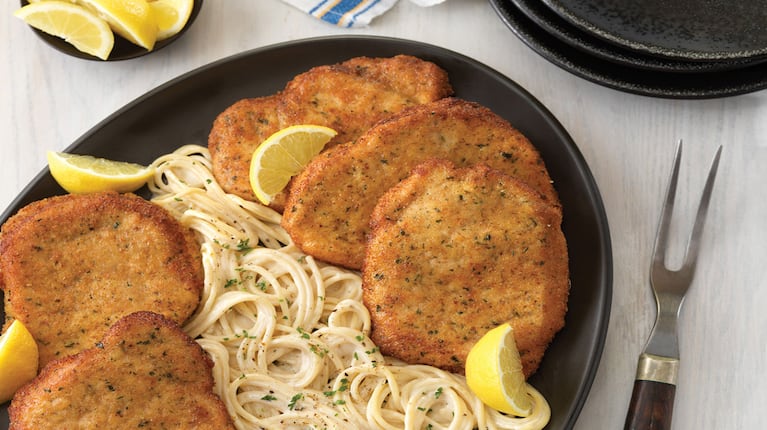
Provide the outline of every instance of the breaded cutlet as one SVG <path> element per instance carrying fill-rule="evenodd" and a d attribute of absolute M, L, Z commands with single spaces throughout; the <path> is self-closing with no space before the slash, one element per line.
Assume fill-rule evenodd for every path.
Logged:
<path fill-rule="evenodd" d="M 355 75 L 382 83 L 397 92 L 411 99 L 417 104 L 426 103 L 452 95 L 452 89 L 449 83 L 447 73 L 434 63 L 420 59 L 416 57 L 407 55 L 398 55 L 390 58 L 354 57 L 340 64 L 344 67 L 350 69 Z"/>
<path fill-rule="evenodd" d="M 283 215 L 282 224 L 296 244 L 306 253 L 325 261 L 353 269 L 361 268 L 365 251 L 370 215 L 379 197 L 407 176 L 416 165 L 430 158 L 445 158 L 460 166 L 483 163 L 507 173 L 528 184 L 553 206 L 559 207 L 559 201 L 544 163 L 536 149 L 525 136 L 503 119 L 484 106 L 456 98 L 447 98 L 438 101 L 413 107 L 378 123 L 354 142 L 333 147 L 316 157 L 294 178 Z"/>
<path fill-rule="evenodd" d="M 134 311 L 149 310 L 162 314 L 181 325 L 194 313 L 200 299 L 204 282 L 199 246 L 192 233 L 164 209 L 135 195 L 108 192 L 94 194 L 57 196 L 37 201 L 23 208 L 3 225 L 0 234 L 0 285 L 4 291 L 6 320 L 19 319 L 29 330 L 39 345 L 41 368 L 50 361 L 92 347 L 119 318 Z"/>
<path fill-rule="evenodd" d="M 431 102 L 452 95 L 452 90 L 446 72 L 434 64 L 411 56 L 401 55 L 389 58 L 357 57 L 338 64 L 315 67 L 293 78 L 285 87 L 279 112 L 282 125 L 305 124 L 323 125 L 335 129 L 338 133 L 326 147 L 331 147 L 335 144 L 353 141 L 378 121 L 411 106 Z"/>
<path fill-rule="evenodd" d="M 371 315 L 372 327 L 371 338 L 383 353 L 413 364 L 427 364 L 463 375 L 466 357 L 471 348 L 488 330 L 508 321 L 513 328 L 525 375 L 530 376 L 537 368 L 549 343 L 564 324 L 569 289 L 567 245 L 561 229 L 561 211 L 525 184 L 504 173 L 481 164 L 460 169 L 443 160 L 430 160 L 414 168 L 413 174 L 381 196 L 370 218 L 372 227 L 363 268 L 363 300 Z"/>
<path fill-rule="evenodd" d="M 257 200 L 250 184 L 249 177 L 250 162 L 253 154 L 258 145 L 281 128 L 277 112 L 281 96 L 279 94 L 263 97 L 242 99 L 229 106 L 215 118 L 208 139 L 208 146 L 211 156 L 214 176 L 216 180 L 226 192 L 237 195 L 245 199 L 253 201 Z M 281 207 L 284 203 L 277 198 L 274 204 Z"/>
<path fill-rule="evenodd" d="M 208 143 L 212 158 L 214 175 L 224 190 L 246 199 L 256 201 L 249 182 L 249 170 L 252 154 L 261 142 L 278 130 L 292 125 L 305 124 L 325 125 L 339 133 L 326 145 L 326 149 L 340 143 L 352 141 L 378 121 L 407 107 L 436 100 L 453 94 L 446 72 L 433 63 L 410 56 L 400 55 L 389 58 L 356 57 L 338 64 L 318 66 L 296 76 L 286 84 L 284 90 L 274 95 L 240 100 L 223 111 L 213 122 Z M 283 210 L 287 191 L 277 195 L 270 206 L 279 212 Z"/>
<path fill-rule="evenodd" d="M 213 391 L 212 361 L 197 343 L 184 333 L 176 323 L 156 313 L 143 311 L 129 314 L 118 320 L 104 335 L 98 344 L 76 354 L 49 363 L 36 378 L 16 393 L 9 407 L 10 429 L 16 430 L 67 429 L 126 429 L 133 428 L 168 429 L 230 429 L 234 428 L 224 403 Z"/>

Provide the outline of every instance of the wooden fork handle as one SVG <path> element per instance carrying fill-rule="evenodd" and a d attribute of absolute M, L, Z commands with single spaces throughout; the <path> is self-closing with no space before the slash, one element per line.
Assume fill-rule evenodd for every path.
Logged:
<path fill-rule="evenodd" d="M 675 396 L 678 359 L 657 356 L 649 354 L 641 354 L 637 371 L 637 377 L 635 381 L 627 415 L 624 430 L 670 430 Z"/>
<path fill-rule="evenodd" d="M 635 381 L 624 430 L 670 430 L 673 409 L 675 390 L 676 386 L 669 384 L 654 381 L 640 380 Z"/>

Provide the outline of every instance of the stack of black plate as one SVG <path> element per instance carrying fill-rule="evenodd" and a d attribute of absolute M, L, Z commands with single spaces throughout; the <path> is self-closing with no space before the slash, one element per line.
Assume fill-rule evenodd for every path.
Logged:
<path fill-rule="evenodd" d="M 552 63 L 583 78 L 608 87 L 633 93 L 666 98 L 713 98 L 747 93 L 767 88 L 767 0 L 490 0 L 497 13 L 514 33 L 527 45 Z"/>

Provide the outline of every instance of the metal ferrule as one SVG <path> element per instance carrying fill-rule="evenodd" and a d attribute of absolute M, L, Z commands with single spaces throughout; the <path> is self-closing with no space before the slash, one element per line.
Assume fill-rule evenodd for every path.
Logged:
<path fill-rule="evenodd" d="M 636 377 L 637 380 L 643 380 L 654 381 L 674 385 L 676 385 L 678 373 L 679 360 L 677 358 L 665 357 L 655 355 L 646 353 L 642 353 L 639 358 Z"/>

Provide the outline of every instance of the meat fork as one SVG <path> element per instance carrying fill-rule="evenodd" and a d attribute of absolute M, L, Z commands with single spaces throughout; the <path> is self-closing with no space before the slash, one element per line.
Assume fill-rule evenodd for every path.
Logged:
<path fill-rule="evenodd" d="M 644 350 L 639 358 L 635 382 L 624 429 L 629 430 L 670 430 L 679 362 L 679 352 L 677 340 L 677 320 L 684 296 L 693 279 L 704 224 L 710 200 L 722 149 L 719 147 L 713 160 L 702 194 L 691 234 L 682 266 L 676 270 L 667 269 L 665 261 L 669 238 L 669 227 L 674 205 L 682 151 L 682 141 L 678 145 L 656 236 L 650 272 L 650 280 L 657 306 L 657 314 L 654 326 Z"/>

